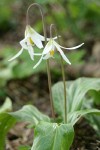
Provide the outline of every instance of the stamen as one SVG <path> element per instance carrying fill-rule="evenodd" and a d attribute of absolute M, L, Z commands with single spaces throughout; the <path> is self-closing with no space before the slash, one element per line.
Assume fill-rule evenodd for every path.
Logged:
<path fill-rule="evenodd" d="M 29 41 L 31 45 L 34 45 L 34 43 L 32 39 L 30 38 L 32 37 L 29 37 Z"/>
<path fill-rule="evenodd" d="M 51 50 L 50 53 L 51 56 L 55 55 L 54 54 L 54 50 Z"/>

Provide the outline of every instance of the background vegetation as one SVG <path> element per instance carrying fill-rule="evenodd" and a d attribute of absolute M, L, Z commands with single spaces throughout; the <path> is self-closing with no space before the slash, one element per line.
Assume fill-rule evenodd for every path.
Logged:
<path fill-rule="evenodd" d="M 64 50 L 64 51 L 72 63 L 71 67 L 65 63 L 66 80 L 72 80 L 82 76 L 89 77 L 95 77 L 100 78 L 100 1 L 98 0 L 37 0 L 19 0 L 21 1 L 15 0 L 1 0 L 0 3 L 0 104 L 2 104 L 7 96 L 11 98 L 13 102 L 13 109 L 16 110 L 25 104 L 35 104 L 41 110 L 49 114 L 50 116 L 50 111 L 48 99 L 48 91 L 46 69 L 46 65 L 44 61 L 37 69 L 33 70 L 33 67 L 40 58 L 36 57 L 35 61 L 31 61 L 27 55 L 26 51 L 17 59 L 11 62 L 8 62 L 9 57 L 10 58 L 20 50 L 20 46 L 19 41 L 24 38 L 24 33 L 26 25 L 26 13 L 27 9 L 30 4 L 35 2 L 41 4 L 43 8 L 47 27 L 46 27 L 48 38 L 50 34 L 49 32 L 50 24 L 54 23 L 57 27 L 59 35 L 61 35 L 61 45 L 68 47 L 71 47 L 79 44 L 83 42 L 86 43 L 80 49 L 73 51 L 69 52 Z M 33 28 L 40 33 L 43 34 L 42 24 L 41 17 L 38 10 L 33 7 L 30 11 L 30 23 Z M 62 79 L 61 74 L 61 70 L 59 62 L 59 58 L 57 54 L 55 54 L 56 60 L 51 59 L 51 64 L 52 84 Z M 93 105 L 98 108 L 100 108 L 100 92 L 90 91 L 87 96 L 89 97 L 92 95 L 95 100 Z M 98 119 L 94 117 L 97 122 L 97 129 L 100 123 L 99 123 Z M 35 51 L 39 51 L 36 48 Z M 93 120 L 90 122 L 94 123 Z"/>

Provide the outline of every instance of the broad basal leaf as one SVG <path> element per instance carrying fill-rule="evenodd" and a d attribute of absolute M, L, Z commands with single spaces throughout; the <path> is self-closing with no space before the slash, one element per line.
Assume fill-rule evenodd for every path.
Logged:
<path fill-rule="evenodd" d="M 86 93 L 90 90 L 100 90 L 100 79 L 94 78 L 80 78 L 78 79 L 71 84 L 68 89 L 68 93 L 69 93 L 68 97 L 68 101 L 69 101 L 71 102 L 69 106 L 69 112 L 76 111 L 76 110 L 80 110 L 82 105 L 82 102 L 84 101 L 82 101 Z"/>
<path fill-rule="evenodd" d="M 58 82 L 60 83 L 55 84 L 52 89 L 53 99 L 54 107 L 57 113 L 64 118 L 64 87 L 62 82 Z"/>
<path fill-rule="evenodd" d="M 6 135 L 10 128 L 14 125 L 16 121 L 15 122 L 15 118 L 14 118 L 8 114 L 6 113 L 1 113 L 0 116 L 0 150 L 5 150 L 4 146 L 5 144 L 5 139 Z"/>
<path fill-rule="evenodd" d="M 90 100 L 88 97 L 85 97 L 83 105 L 84 110 L 85 109 L 92 109 L 95 103 L 97 102 L 98 105 L 100 102 L 100 95 L 99 97 L 100 91 L 92 91 L 94 90 L 90 91 L 89 92 L 90 95 L 91 93 L 92 97 Z M 91 126 L 92 126 L 99 136 L 100 136 L 100 115 L 95 115 L 97 114 L 87 115 L 89 114 L 85 115 L 85 117 L 88 121 Z"/>
<path fill-rule="evenodd" d="M 80 78 L 74 81 L 70 81 L 66 82 L 67 98 L 67 109 L 68 113 L 71 112 L 77 111 L 81 109 L 83 101 L 83 99 L 86 93 L 90 90 L 100 90 L 100 79 L 92 78 Z M 64 118 L 64 95 L 63 84 L 64 83 L 60 82 L 56 84 L 55 84 L 52 89 L 53 95 L 53 101 L 55 109 L 58 114 Z"/>
<path fill-rule="evenodd" d="M 99 115 L 100 118 L 100 110 L 94 109 L 84 109 L 86 110 L 81 110 L 73 112 L 68 114 L 68 123 L 70 123 L 74 125 L 82 116 L 89 114 L 95 114 Z"/>
<path fill-rule="evenodd" d="M 93 100 L 93 103 L 97 105 L 100 105 L 100 90 L 98 91 L 93 90 L 89 92 L 89 96 L 91 96 Z"/>
<path fill-rule="evenodd" d="M 86 115 L 85 117 L 88 121 L 90 125 L 91 126 L 92 126 L 98 135 L 99 137 L 100 135 L 100 116 L 94 114 L 92 115 Z"/>
<path fill-rule="evenodd" d="M 74 136 L 74 132 L 73 128 L 71 124 L 62 124 L 58 125 L 57 123 L 49 123 L 45 122 L 41 122 L 36 126 L 35 131 L 35 136 L 33 145 L 31 150 L 69 150 L 70 147 L 73 141 Z"/>
<path fill-rule="evenodd" d="M 35 107 L 31 105 L 25 105 L 27 106 L 23 106 L 22 109 L 19 110 L 15 112 L 10 113 L 10 115 L 11 115 L 17 119 L 19 119 L 21 121 L 25 121 L 35 125 L 37 125 L 39 121 L 45 121 L 50 122 L 50 118 L 47 116 L 43 114 Z"/>

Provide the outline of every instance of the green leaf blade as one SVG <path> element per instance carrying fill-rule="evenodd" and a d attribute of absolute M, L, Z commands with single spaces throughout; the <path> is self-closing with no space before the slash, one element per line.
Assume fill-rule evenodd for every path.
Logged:
<path fill-rule="evenodd" d="M 74 113 L 76 111 L 80 111 L 82 109 L 84 97 L 85 97 L 88 91 L 92 90 L 99 91 L 100 89 L 100 79 L 96 78 L 80 78 L 74 81 L 67 81 L 66 85 L 67 97 L 67 111 L 68 115 L 70 113 Z M 52 87 L 53 99 L 54 106 L 55 110 L 60 117 L 64 120 L 64 93 L 63 82 L 59 82 Z"/>
<path fill-rule="evenodd" d="M 86 93 L 90 90 L 98 90 L 96 91 L 100 90 L 100 79 L 94 78 L 80 78 L 78 79 L 69 87 L 69 91 L 68 91 L 70 95 L 69 96 L 68 98 L 70 99 L 67 101 L 71 101 L 71 105 L 69 107 L 69 111 L 74 112 L 72 111 L 80 110 L 82 106 L 82 102 L 84 101 L 82 101 Z"/>
<path fill-rule="evenodd" d="M 7 133 L 10 129 L 16 122 L 15 118 L 14 118 L 8 114 L 6 113 L 1 113 L 0 116 L 0 150 L 4 150 L 5 142 L 5 138 Z"/>
<path fill-rule="evenodd" d="M 33 145 L 31 150 L 69 150 L 70 147 L 73 141 L 74 135 L 74 130 L 71 124 L 63 124 L 59 125 L 56 123 L 50 123 L 44 122 L 40 122 L 36 128 L 35 129 L 35 137 Z"/>
<path fill-rule="evenodd" d="M 83 116 L 88 115 L 86 114 L 90 115 L 88 114 L 93 114 L 100 115 L 100 110 L 94 109 L 84 109 L 86 110 L 81 110 L 73 112 L 68 114 L 68 123 L 72 123 L 73 125 Z"/>
<path fill-rule="evenodd" d="M 27 106 L 23 106 L 22 109 L 19 110 L 15 112 L 10 113 L 10 115 L 11 115 L 17 119 L 21 121 L 25 121 L 32 124 L 32 125 L 36 125 L 40 122 L 38 121 L 45 121 L 50 122 L 50 118 L 47 116 L 43 114 L 35 107 L 31 105 L 25 105 Z"/>

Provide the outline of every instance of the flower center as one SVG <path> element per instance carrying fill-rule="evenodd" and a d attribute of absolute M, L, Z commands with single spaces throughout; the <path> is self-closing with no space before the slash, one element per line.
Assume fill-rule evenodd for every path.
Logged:
<path fill-rule="evenodd" d="M 50 53 L 51 56 L 55 55 L 54 54 L 54 50 L 51 50 Z"/>
<path fill-rule="evenodd" d="M 32 37 L 29 37 L 29 41 L 31 45 L 34 45 L 34 43 L 31 38 Z"/>

